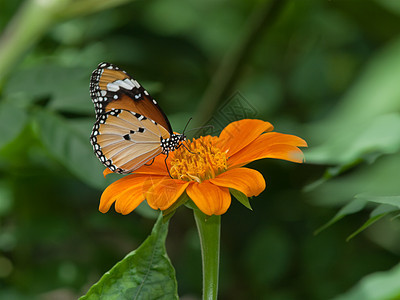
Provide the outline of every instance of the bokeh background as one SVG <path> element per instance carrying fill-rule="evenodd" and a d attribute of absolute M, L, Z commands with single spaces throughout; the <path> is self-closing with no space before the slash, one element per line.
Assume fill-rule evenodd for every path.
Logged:
<path fill-rule="evenodd" d="M 248 116 L 270 121 L 279 132 L 294 134 L 307 140 L 306 165 L 274 160 L 256 161 L 250 165 L 264 174 L 268 187 L 260 196 L 251 200 L 252 212 L 236 201 L 222 218 L 222 239 L 220 285 L 220 299 L 340 299 L 392 299 L 399 295 L 400 275 L 397 265 L 400 253 L 399 195 L 400 133 L 400 2 L 391 0 L 219 1 L 191 0 L 187 1 L 167 0 L 130 1 L 126 0 L 46 0 L 4 1 L 0 3 L 0 299 L 76 299 L 127 253 L 139 246 L 151 231 L 155 215 L 145 204 L 130 215 L 122 216 L 112 210 L 104 215 L 97 210 L 102 189 L 120 176 L 112 175 L 106 181 L 102 175 L 103 167 L 92 152 L 89 138 L 94 119 L 94 110 L 88 91 L 90 74 L 100 62 L 107 61 L 118 65 L 139 80 L 162 106 L 176 131 L 182 130 L 189 118 L 194 117 L 192 127 L 213 122 L 222 126 L 230 121 Z M 201 299 L 201 260 L 199 243 L 191 210 L 182 206 L 171 220 L 167 244 L 168 253 L 176 270 L 181 299 Z M 374 285 L 375 276 L 362 279 L 376 272 L 382 272 L 380 284 L 360 298 L 362 288 Z M 330 220 L 344 206 L 339 221 L 316 235 L 315 231 Z M 356 195 L 368 195 L 373 200 L 358 206 L 353 200 Z M 368 228 L 348 241 L 345 240 L 364 224 Z M 380 295 L 384 291 L 392 292 L 391 297 Z"/>

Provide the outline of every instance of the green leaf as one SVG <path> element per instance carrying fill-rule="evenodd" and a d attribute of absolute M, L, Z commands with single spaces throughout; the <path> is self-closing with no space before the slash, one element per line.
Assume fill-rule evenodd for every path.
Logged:
<path fill-rule="evenodd" d="M 349 214 L 352 214 L 361 211 L 365 206 L 367 202 L 366 200 L 356 198 L 340 209 L 338 213 L 329 221 L 314 232 L 315 235 L 319 233 L 335 223 L 340 220 L 344 217 Z"/>
<path fill-rule="evenodd" d="M 394 154 L 396 155 L 387 155 L 378 159 L 372 165 L 362 164 L 351 172 L 347 172 L 341 176 L 336 177 L 315 188 L 310 192 L 309 196 L 312 202 L 319 205 L 329 206 L 336 205 L 344 205 L 347 198 L 348 200 L 359 194 L 380 195 L 400 195 L 400 187 L 398 177 L 398 167 L 400 164 L 400 155 Z"/>
<path fill-rule="evenodd" d="M 84 67 L 78 67 L 70 68 L 53 63 L 36 65 L 16 71 L 12 75 L 5 88 L 4 94 L 15 101 L 24 104 L 28 104 L 39 98 L 44 98 L 49 97 L 50 101 L 48 105 L 52 110 L 58 110 L 76 113 L 89 113 L 94 115 L 93 105 L 89 95 L 89 89 L 88 84 L 91 70 Z M 22 82 L 24 89 L 20 88 Z"/>
<path fill-rule="evenodd" d="M 351 240 L 353 238 L 360 233 L 370 226 L 383 217 L 388 213 L 384 213 L 382 214 L 377 215 L 373 217 L 372 217 L 365 222 L 362 226 L 349 236 L 348 237 L 346 240 L 347 241 Z"/>
<path fill-rule="evenodd" d="M 329 180 L 335 177 L 352 168 L 362 162 L 361 160 L 357 160 L 348 164 L 340 165 L 335 166 L 327 168 L 327 169 L 321 178 L 317 179 L 316 181 L 312 182 L 304 187 L 303 190 L 304 192 L 308 192 L 312 191 L 317 188 L 321 185 L 325 183 Z"/>
<path fill-rule="evenodd" d="M 40 137 L 44 145 L 52 156 L 58 160 L 62 164 L 73 174 L 86 183 L 97 188 L 102 188 L 107 184 L 102 173 L 104 168 L 93 153 L 89 140 L 89 131 L 87 137 L 83 136 L 69 125 L 65 119 L 55 114 L 42 110 L 35 111 L 35 117 Z"/>
<path fill-rule="evenodd" d="M 370 216 L 371 218 L 381 214 L 385 214 L 400 210 L 396 206 L 385 204 L 380 204 L 382 205 L 378 205 L 371 213 Z"/>
<path fill-rule="evenodd" d="M 366 201 L 382 204 L 386 204 L 394 206 L 400 209 L 400 196 L 375 196 L 363 194 L 359 194 L 355 196 L 355 198 L 362 199 Z"/>
<path fill-rule="evenodd" d="M 189 201 L 187 201 L 184 205 L 190 209 L 198 209 L 198 208 L 194 202 L 189 197 Z"/>
<path fill-rule="evenodd" d="M 348 241 L 360 233 L 380 219 L 385 216 L 391 213 L 400 209 L 400 201 L 395 201 L 400 197 L 376 197 L 360 195 L 357 195 L 356 198 L 372 202 L 379 203 L 384 203 L 379 205 L 371 212 L 370 217 L 362 226 L 349 236 L 346 240 Z M 393 206 L 393 203 L 398 204 Z"/>
<path fill-rule="evenodd" d="M 305 151 L 306 161 L 313 163 L 328 164 L 347 164 L 357 159 L 362 158 L 371 153 L 379 153 L 383 154 L 392 153 L 398 150 L 400 146 L 400 120 L 399 115 L 392 112 L 398 112 L 400 108 L 400 90 L 396 79 L 400 74 L 400 58 L 398 54 L 400 50 L 400 39 L 396 39 L 376 55 L 367 66 L 356 82 L 330 113 L 327 117 L 320 121 L 310 125 L 308 134 L 313 140 L 311 141 L 315 146 Z"/>
<path fill-rule="evenodd" d="M 166 253 L 165 242 L 168 230 L 168 223 L 163 223 L 161 213 L 151 234 L 138 249 L 128 254 L 123 260 L 119 262 L 109 271 L 94 285 L 90 289 L 86 295 L 81 297 L 80 300 L 105 299 L 103 300 L 144 299 L 178 299 L 177 286 L 174 269 Z"/>
<path fill-rule="evenodd" d="M 345 206 L 328 222 L 315 231 L 315 235 L 319 233 L 323 230 L 332 225 L 341 219 L 346 215 L 355 213 L 361 210 L 365 207 L 368 202 L 378 203 L 382 204 L 378 206 L 371 212 L 370 217 L 363 225 L 347 238 L 347 242 L 348 241 L 361 232 L 370 226 L 381 218 L 391 213 L 400 209 L 400 196 L 371 196 L 363 194 L 359 194 L 354 197 L 355 199 L 350 202 Z"/>
<path fill-rule="evenodd" d="M 252 208 L 250 204 L 249 200 L 247 196 L 241 192 L 237 190 L 230 188 L 229 190 L 232 195 L 242 204 L 247 208 L 251 210 L 252 210 Z"/>
<path fill-rule="evenodd" d="M 365 277 L 354 287 L 346 293 L 333 299 L 336 300 L 367 300 L 400 299 L 400 263 L 390 270 L 385 272 L 379 272 L 371 274 Z"/>
<path fill-rule="evenodd" d="M 307 161 L 313 163 L 322 163 L 337 164 L 344 170 L 357 164 L 357 161 L 361 159 L 369 161 L 373 158 L 372 161 L 381 155 L 394 153 L 400 149 L 400 115 L 396 113 L 391 113 L 380 116 L 376 116 L 365 124 L 354 126 L 352 130 L 344 129 L 340 137 L 333 136 L 329 141 L 321 145 L 305 151 Z M 329 135 L 328 131 L 326 134 Z"/>
<path fill-rule="evenodd" d="M 1 135 L 0 143 L 0 148 L 4 146 L 10 142 L 19 135 L 22 130 L 25 126 L 27 121 L 27 115 L 25 110 L 12 104 L 12 103 L 8 101 L 4 101 L 0 103 L 0 137 Z"/>

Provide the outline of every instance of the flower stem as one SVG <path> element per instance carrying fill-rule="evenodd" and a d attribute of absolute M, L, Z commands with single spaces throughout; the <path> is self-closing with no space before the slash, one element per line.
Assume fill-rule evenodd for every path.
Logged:
<path fill-rule="evenodd" d="M 220 231 L 221 217 L 215 215 L 210 217 L 201 212 L 199 209 L 194 209 L 194 215 L 199 235 L 201 247 L 203 276 L 203 300 L 216 300 L 218 292 L 219 263 L 220 243 Z"/>

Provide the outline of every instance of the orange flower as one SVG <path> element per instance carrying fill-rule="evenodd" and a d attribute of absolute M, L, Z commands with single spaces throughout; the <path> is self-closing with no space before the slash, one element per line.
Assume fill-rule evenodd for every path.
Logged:
<path fill-rule="evenodd" d="M 143 166 L 130 175 L 124 177 L 108 186 L 101 197 L 99 210 L 104 213 L 108 211 L 115 201 L 115 211 L 123 214 L 127 214 L 133 211 L 145 198 L 152 209 L 166 210 L 172 206 L 185 191 L 190 198 L 202 212 L 208 215 L 220 215 L 226 212 L 231 202 L 230 188 L 239 191 L 248 197 L 259 195 L 266 187 L 264 178 L 258 171 L 242 167 L 252 161 L 264 158 L 273 158 L 286 160 L 299 163 L 303 162 L 303 152 L 297 147 L 306 147 L 307 143 L 302 139 L 293 135 L 271 132 L 274 128 L 269 122 L 251 119 L 244 119 L 229 124 L 218 137 L 206 136 L 186 142 L 190 152 L 183 147 L 169 153 L 167 162 L 172 178 L 168 174 L 164 161 L 165 155 L 158 155 L 151 166 Z M 111 172 L 106 168 L 104 175 Z"/>

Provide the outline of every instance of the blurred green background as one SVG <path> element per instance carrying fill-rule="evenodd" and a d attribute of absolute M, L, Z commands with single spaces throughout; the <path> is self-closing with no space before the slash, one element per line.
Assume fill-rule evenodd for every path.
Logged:
<path fill-rule="evenodd" d="M 89 137 L 94 120 L 94 110 L 88 91 L 90 74 L 101 61 L 108 61 L 120 66 L 142 83 L 163 108 L 176 131 L 182 130 L 189 118 L 194 117 L 194 124 L 206 124 L 209 119 L 222 123 L 221 112 L 238 90 L 244 102 L 252 108 L 252 117 L 270 121 L 279 132 L 294 134 L 308 140 L 307 163 L 302 165 L 273 160 L 258 161 L 249 165 L 265 174 L 267 188 L 260 196 L 251 200 L 253 212 L 234 201 L 222 220 L 220 299 L 331 299 L 341 295 L 341 299 L 393 299 L 400 296 L 400 273 L 396 267 L 400 253 L 400 223 L 396 217 L 400 210 L 399 166 L 400 162 L 400 2 L 392 0 L 359 0 L 251 1 L 153 0 L 145 1 L 111 0 L 100 1 L 86 0 L 0 1 L 0 225 L 0 299 L 75 299 L 81 295 L 118 261 L 142 242 L 150 232 L 154 221 L 154 214 L 144 205 L 126 217 L 112 211 L 102 215 L 97 209 L 102 190 L 119 175 L 112 175 L 106 181 L 102 175 L 103 167 L 92 152 Z M 176 271 L 181 299 L 201 299 L 201 264 L 200 249 L 193 217 L 189 209 L 181 207 L 171 221 L 167 249 Z M 314 232 L 333 217 L 344 206 L 338 218 L 354 212 L 315 236 Z M 347 238 L 364 224 L 367 229 L 347 242 Z M 362 280 L 365 276 L 379 271 L 384 272 Z"/>

